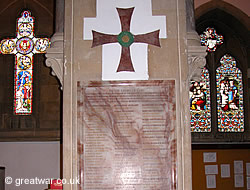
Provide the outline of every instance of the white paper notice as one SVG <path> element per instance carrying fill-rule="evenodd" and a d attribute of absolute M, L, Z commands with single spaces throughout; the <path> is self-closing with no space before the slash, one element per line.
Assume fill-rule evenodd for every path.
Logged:
<path fill-rule="evenodd" d="M 243 161 L 234 161 L 234 173 L 237 174 L 243 174 Z"/>
<path fill-rule="evenodd" d="M 204 163 L 211 162 L 216 162 L 217 158 L 216 160 L 216 152 L 204 152 L 203 155 L 203 161 Z"/>
<path fill-rule="evenodd" d="M 244 187 L 244 180 L 243 175 L 235 175 L 234 177 L 235 187 Z"/>
<path fill-rule="evenodd" d="M 247 190 L 250 190 L 250 177 L 247 177 Z"/>
<path fill-rule="evenodd" d="M 218 165 L 205 165 L 205 173 L 206 175 L 213 174 L 218 174 Z"/>
<path fill-rule="evenodd" d="M 206 182 L 207 188 L 216 188 L 216 175 L 206 175 Z"/>
<path fill-rule="evenodd" d="M 221 178 L 229 178 L 230 176 L 230 164 L 221 164 Z"/>
<path fill-rule="evenodd" d="M 246 170 L 247 176 L 249 176 L 250 178 L 250 163 L 246 163 Z"/>

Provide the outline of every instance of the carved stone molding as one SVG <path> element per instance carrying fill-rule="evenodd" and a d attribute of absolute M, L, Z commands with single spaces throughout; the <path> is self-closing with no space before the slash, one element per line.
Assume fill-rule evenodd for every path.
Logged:
<path fill-rule="evenodd" d="M 188 32 L 187 35 L 188 53 L 189 74 L 189 81 L 200 81 L 200 78 L 202 70 L 204 67 L 206 63 L 206 61 L 205 57 L 207 53 L 206 52 L 206 47 L 200 45 L 200 39 L 198 34 L 194 31 L 192 32 Z"/>
<path fill-rule="evenodd" d="M 205 57 L 206 55 L 206 48 L 205 46 L 201 46 L 200 40 L 200 36 L 198 34 L 195 30 L 195 26 L 194 9 L 194 0 L 185 0 L 186 6 L 186 18 L 187 38 L 187 43 L 188 49 L 187 47 L 188 54 L 189 74 L 189 81 L 187 82 L 195 80 L 196 81 L 200 81 L 201 72 L 206 63 Z"/>
<path fill-rule="evenodd" d="M 63 89 L 63 33 L 55 33 L 51 39 L 51 47 L 47 49 L 46 58 L 46 66 L 51 67 L 52 69 L 51 74 L 59 79 L 61 85 L 61 89 Z"/>

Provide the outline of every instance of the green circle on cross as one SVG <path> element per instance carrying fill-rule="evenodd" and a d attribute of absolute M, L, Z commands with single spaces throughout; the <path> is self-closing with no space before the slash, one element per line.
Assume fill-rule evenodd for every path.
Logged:
<path fill-rule="evenodd" d="M 124 47 L 128 47 L 134 42 L 134 38 L 132 33 L 127 31 L 122 31 L 117 37 L 117 39 L 120 45 Z"/>

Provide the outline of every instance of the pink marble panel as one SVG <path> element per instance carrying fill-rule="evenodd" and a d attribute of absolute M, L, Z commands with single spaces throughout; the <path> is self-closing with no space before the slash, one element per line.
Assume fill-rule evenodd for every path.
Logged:
<path fill-rule="evenodd" d="M 176 190 L 176 119 L 175 80 L 166 80 L 164 81 L 136 81 L 108 82 L 78 82 L 78 137 L 78 170 L 81 183 L 78 188 L 82 190 Z"/>

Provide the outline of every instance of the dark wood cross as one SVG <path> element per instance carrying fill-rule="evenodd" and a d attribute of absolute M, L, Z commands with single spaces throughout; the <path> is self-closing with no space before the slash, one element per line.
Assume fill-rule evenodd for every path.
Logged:
<path fill-rule="evenodd" d="M 133 8 L 124 9 L 120 8 L 117 8 L 117 12 L 118 12 L 121 24 L 122 30 L 121 34 L 116 35 L 106 34 L 102 33 L 92 30 L 93 37 L 92 48 L 101 45 L 111 43 L 117 43 L 117 42 L 122 46 L 122 50 L 121 57 L 119 65 L 117 69 L 117 72 L 126 71 L 134 72 L 134 68 L 131 60 L 130 51 L 130 46 L 134 43 L 145 43 L 160 47 L 159 36 L 160 29 L 149 33 L 137 35 L 133 35 L 130 31 L 130 26 L 131 18 L 134 10 L 134 6 Z"/>

